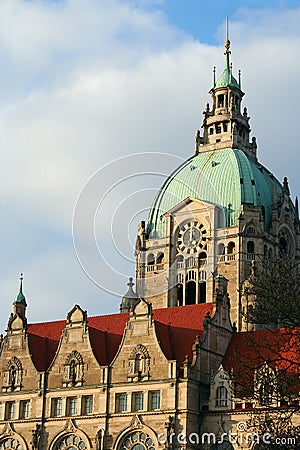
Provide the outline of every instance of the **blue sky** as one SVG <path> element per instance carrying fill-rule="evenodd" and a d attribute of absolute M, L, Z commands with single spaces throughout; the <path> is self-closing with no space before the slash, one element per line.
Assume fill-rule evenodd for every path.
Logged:
<path fill-rule="evenodd" d="M 1 0 L 0 5 L 0 57 L 1 63 L 0 86 L 0 215 L 0 277 L 1 311 L 0 328 L 4 331 L 17 290 L 19 273 L 24 271 L 24 289 L 28 302 L 28 316 L 30 321 L 62 319 L 76 302 L 92 315 L 117 311 L 121 296 L 126 290 L 127 277 L 134 275 L 133 248 L 138 220 L 147 219 L 147 212 L 158 189 L 171 169 L 193 153 L 195 130 L 201 126 L 203 106 L 209 99 L 213 65 L 221 73 L 224 62 L 223 46 L 226 14 L 230 17 L 233 70 L 242 69 L 242 84 L 246 93 L 244 103 L 250 113 L 252 133 L 257 137 L 259 160 L 281 180 L 288 175 L 293 200 L 300 191 L 298 137 L 298 109 L 300 94 L 297 88 L 300 77 L 299 53 L 300 43 L 300 2 L 285 1 L 245 2 L 211 0 L 208 7 L 201 1 L 119 0 L 62 0 L 53 2 L 41 0 Z M 79 211 L 75 240 L 83 268 L 79 263 L 73 244 L 72 225 L 74 207 L 88 192 L 89 196 Z M 112 278 L 113 286 L 106 282 Z"/>
<path fill-rule="evenodd" d="M 220 35 L 217 31 L 219 25 L 224 22 L 224 19 L 227 15 L 232 21 L 238 18 L 242 10 L 246 9 L 250 12 L 254 10 L 260 11 L 264 10 L 279 11 L 284 11 L 289 8 L 295 8 L 299 6 L 299 0 L 267 0 L 263 1 L 259 0 L 248 1 L 232 0 L 228 1 L 210 0 L 208 4 L 204 5 L 200 0 L 164 0 L 160 1 L 154 2 L 141 1 L 136 3 L 155 11 L 156 10 L 163 11 L 166 15 L 170 23 L 190 34 L 196 39 L 211 45 L 220 45 Z"/>

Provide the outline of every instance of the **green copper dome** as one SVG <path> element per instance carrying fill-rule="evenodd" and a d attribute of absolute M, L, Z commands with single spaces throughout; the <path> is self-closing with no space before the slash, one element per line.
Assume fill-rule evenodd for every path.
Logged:
<path fill-rule="evenodd" d="M 274 185 L 279 196 L 283 188 L 278 180 L 265 168 L 260 164 L 251 159 L 241 150 L 229 148 L 209 151 L 198 154 L 185 161 L 165 182 L 155 199 L 149 215 L 148 224 L 148 232 L 152 238 L 166 236 L 165 221 L 165 213 L 187 198 L 192 197 L 220 207 L 224 210 L 226 226 L 236 226 L 242 204 L 248 204 L 262 207 L 262 213 L 265 218 L 265 228 L 268 229 L 271 225 L 274 189 Z"/>
<path fill-rule="evenodd" d="M 240 87 L 237 81 L 233 75 L 232 70 L 229 64 L 229 61 L 227 60 L 225 68 L 222 74 L 219 79 L 218 79 L 214 88 L 216 89 L 219 88 L 230 87 L 234 87 L 238 89 L 240 89 Z"/>

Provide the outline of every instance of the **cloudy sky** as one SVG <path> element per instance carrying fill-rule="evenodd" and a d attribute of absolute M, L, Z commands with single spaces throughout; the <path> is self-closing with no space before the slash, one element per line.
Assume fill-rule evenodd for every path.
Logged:
<path fill-rule="evenodd" d="M 117 311 L 121 294 L 126 291 L 126 278 L 134 273 L 133 250 L 135 231 L 138 221 L 146 217 L 151 201 L 167 173 L 192 154 L 195 130 L 201 126 L 202 113 L 212 81 L 212 68 L 215 64 L 220 75 L 224 62 L 223 48 L 226 14 L 230 16 L 230 31 L 234 72 L 242 68 L 242 86 L 246 94 L 244 102 L 251 116 L 252 133 L 257 137 L 259 158 L 280 180 L 288 176 L 293 199 L 300 192 L 299 169 L 299 91 L 300 1 L 227 1 L 211 0 L 207 8 L 197 0 L 0 0 L 0 152 L 1 263 L 0 280 L 1 308 L 0 327 L 3 332 L 18 288 L 19 273 L 25 272 L 24 289 L 27 300 L 29 321 L 53 320 L 64 317 L 76 302 L 92 315 Z M 76 221 L 73 225 L 75 248 L 72 233 L 73 214 Z"/>

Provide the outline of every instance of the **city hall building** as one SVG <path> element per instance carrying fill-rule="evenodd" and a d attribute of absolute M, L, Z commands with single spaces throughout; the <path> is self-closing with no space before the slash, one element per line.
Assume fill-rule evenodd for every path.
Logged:
<path fill-rule="evenodd" d="M 266 341 L 278 347 L 281 343 L 278 330 L 250 330 L 243 318 L 251 302 L 247 289 L 255 271 L 255 263 L 283 255 L 299 258 L 299 229 L 298 204 L 291 201 L 287 179 L 282 184 L 258 160 L 256 139 L 250 136 L 250 118 L 246 107 L 242 106 L 243 95 L 240 77 L 234 78 L 230 61 L 230 41 L 225 41 L 225 69 L 219 78 L 214 75 L 210 104 L 206 104 L 201 130 L 196 132 L 194 153 L 167 179 L 153 202 L 148 219 L 139 225 L 136 243 L 136 280 L 130 279 L 118 313 L 90 318 L 78 304 L 59 322 L 28 323 L 26 317 L 27 302 L 23 293 L 22 276 L 5 335 L 1 337 L 0 378 L 0 450 L 91 450 L 154 450 L 170 448 L 191 449 L 251 448 L 244 439 L 238 445 L 227 440 L 229 433 L 242 433 L 249 413 L 272 403 L 272 396 L 265 386 L 266 379 L 277 369 L 269 365 L 262 349 L 257 359 L 252 354 Z M 251 389 L 246 394 L 241 387 L 244 382 Z"/>

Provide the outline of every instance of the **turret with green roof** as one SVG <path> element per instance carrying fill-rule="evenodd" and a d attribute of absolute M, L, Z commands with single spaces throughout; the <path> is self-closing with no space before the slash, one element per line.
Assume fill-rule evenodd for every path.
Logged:
<path fill-rule="evenodd" d="M 19 291 L 13 303 L 14 309 L 14 313 L 20 315 L 21 317 L 25 318 L 26 312 L 27 302 L 26 304 L 26 299 L 23 293 L 23 273 L 21 273 L 20 280 L 20 284 Z"/>

